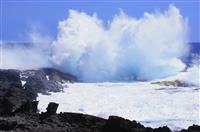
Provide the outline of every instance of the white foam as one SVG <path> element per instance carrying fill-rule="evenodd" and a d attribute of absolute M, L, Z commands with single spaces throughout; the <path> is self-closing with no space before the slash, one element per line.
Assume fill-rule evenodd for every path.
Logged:
<path fill-rule="evenodd" d="M 190 125 L 195 124 L 200 124 L 199 121 L 200 117 L 199 112 L 200 107 L 199 104 L 199 92 L 196 88 L 182 87 L 177 88 L 171 87 L 167 87 L 156 85 L 151 84 L 148 82 L 141 83 L 140 82 L 136 83 L 80 83 L 68 84 L 68 88 L 65 88 L 63 93 L 53 93 L 49 96 L 45 95 L 39 95 L 38 100 L 40 101 L 39 105 L 40 111 L 45 111 L 47 104 L 51 101 L 59 103 L 58 112 L 74 112 L 85 113 L 105 118 L 108 118 L 109 115 L 114 115 L 121 116 L 128 119 L 132 120 L 136 120 L 141 122 L 147 126 L 156 127 L 167 125 L 173 130 L 182 128 L 186 128 Z"/>

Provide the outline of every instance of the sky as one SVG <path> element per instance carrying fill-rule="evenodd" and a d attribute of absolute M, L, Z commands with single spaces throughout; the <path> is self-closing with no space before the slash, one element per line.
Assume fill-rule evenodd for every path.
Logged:
<path fill-rule="evenodd" d="M 39 30 L 42 33 L 51 36 L 52 38 L 56 38 L 58 30 L 58 22 L 67 18 L 69 14 L 68 13 L 69 9 L 75 9 L 73 10 L 83 11 L 91 15 L 95 12 L 99 18 L 103 20 L 105 25 L 108 21 L 112 20 L 113 16 L 118 13 L 121 8 L 126 14 L 132 17 L 139 18 L 143 17 L 144 12 L 154 12 L 158 10 L 162 12 L 168 9 L 169 5 L 172 4 L 176 6 L 180 11 L 182 15 L 188 19 L 189 23 L 189 37 L 191 42 L 200 42 L 199 31 L 200 27 L 199 22 L 199 12 L 200 2 L 197 0 L 164 0 L 160 1 L 152 0 L 154 1 L 142 0 L 124 0 L 126 1 L 120 0 L 116 1 L 110 0 L 106 0 L 88 1 L 90 0 L 82 1 L 72 1 L 57 0 L 59 1 L 53 0 L 31 0 L 27 1 L 23 0 L 1 0 L 1 40 L 6 41 L 18 41 L 23 42 L 28 41 L 27 36 L 28 33 L 35 29 Z"/>

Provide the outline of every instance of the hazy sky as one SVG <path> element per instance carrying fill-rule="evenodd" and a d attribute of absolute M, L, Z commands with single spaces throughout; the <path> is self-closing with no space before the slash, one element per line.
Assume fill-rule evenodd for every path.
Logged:
<path fill-rule="evenodd" d="M 119 12 L 119 9 L 121 9 L 130 16 L 138 18 L 143 17 L 144 12 L 153 12 L 156 10 L 165 11 L 171 3 L 181 10 L 180 11 L 183 16 L 188 18 L 189 22 L 190 32 L 190 41 L 195 42 L 200 42 L 199 33 L 199 10 L 200 4 L 199 0 L 166 0 L 160 1 L 154 0 L 150 2 L 147 0 L 129 0 L 114 2 L 114 0 L 101 0 L 103 1 L 98 0 L 94 2 L 87 1 L 83 2 L 84 0 L 81 2 L 59 0 L 58 1 L 54 0 L 26 0 L 28 1 L 22 0 L 1 0 L 1 36 L 3 41 L 27 41 L 27 37 L 26 34 L 31 31 L 33 27 L 38 28 L 41 32 L 49 35 L 54 38 L 55 38 L 57 34 L 57 30 L 58 22 L 67 18 L 69 9 L 74 9 L 79 11 L 83 11 L 89 14 L 96 12 L 98 17 L 106 22 L 112 19 L 115 14 Z"/>

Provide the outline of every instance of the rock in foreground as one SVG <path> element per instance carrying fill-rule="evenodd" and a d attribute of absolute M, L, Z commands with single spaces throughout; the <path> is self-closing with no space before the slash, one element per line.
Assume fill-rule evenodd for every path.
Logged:
<path fill-rule="evenodd" d="M 154 129 L 149 127 L 145 127 L 141 124 L 136 122 L 137 121 L 131 121 L 120 117 L 114 116 L 110 116 L 109 119 L 105 119 L 89 115 L 76 113 L 69 113 L 67 112 L 56 114 L 56 110 L 58 106 L 58 104 L 54 103 L 50 103 L 48 106 L 47 111 L 41 114 L 33 112 L 26 112 L 20 111 L 9 116 L 0 116 L 0 131 L 19 132 L 171 132 L 171 130 L 166 126 L 161 127 L 157 128 Z M 194 125 L 190 127 L 186 130 L 181 130 L 181 132 L 199 132 L 200 130 L 200 126 Z"/>

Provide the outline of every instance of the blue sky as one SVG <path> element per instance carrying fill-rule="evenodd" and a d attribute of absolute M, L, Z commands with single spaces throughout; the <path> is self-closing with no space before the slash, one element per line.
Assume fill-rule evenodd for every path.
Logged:
<path fill-rule="evenodd" d="M 22 0 L 1 0 L 1 29 L 2 33 L 1 36 L 3 41 L 27 41 L 26 33 L 30 31 L 32 26 L 39 27 L 40 31 L 51 36 L 51 37 L 55 38 L 57 34 L 57 29 L 58 21 L 63 20 L 67 18 L 69 9 L 74 9 L 79 11 L 83 11 L 89 14 L 97 13 L 98 17 L 104 20 L 104 22 L 112 19 L 113 15 L 119 12 L 120 7 L 127 14 L 134 17 L 139 18 L 143 16 L 144 12 L 153 12 L 157 9 L 163 11 L 167 9 L 170 4 L 174 4 L 180 11 L 183 16 L 188 18 L 189 22 L 190 32 L 190 42 L 200 42 L 199 33 L 200 26 L 199 23 L 199 13 L 200 2 L 197 0 L 188 0 L 187 2 L 183 0 L 182 1 L 178 0 L 169 0 L 157 1 L 155 0 L 150 2 L 147 0 L 136 1 L 134 0 L 123 1 L 123 0 L 116 2 L 109 0 L 99 1 L 101 0 L 91 2 L 89 1 L 79 2 L 73 1 L 64 1 L 48 0 L 50 1 L 45 0 L 41 1 L 37 0 L 28 1 Z"/>

